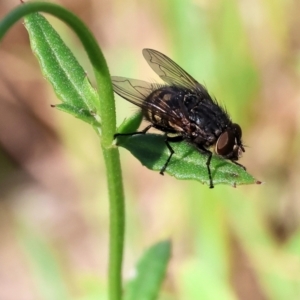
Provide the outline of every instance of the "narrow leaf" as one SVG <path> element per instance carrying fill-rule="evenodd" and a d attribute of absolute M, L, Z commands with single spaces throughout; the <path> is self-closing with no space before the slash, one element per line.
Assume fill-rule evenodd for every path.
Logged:
<path fill-rule="evenodd" d="M 56 107 L 70 113 L 83 120 L 89 123 L 93 123 L 90 118 L 82 116 L 82 113 L 74 113 L 79 111 L 91 112 L 90 116 L 94 117 L 97 115 L 98 99 L 95 95 L 95 92 L 87 79 L 85 72 L 69 48 L 65 44 L 59 35 L 44 17 L 36 12 L 25 17 L 25 26 L 28 31 L 32 50 L 38 59 L 43 73 L 46 78 L 51 84 L 57 96 L 64 104 Z"/>
<path fill-rule="evenodd" d="M 67 104 L 64 103 L 53 106 L 59 110 L 66 112 L 94 126 L 100 125 L 98 124 L 100 123 L 96 121 L 95 116 L 92 112 L 86 109 L 84 109 L 69 105 L 70 104 L 68 104 Z"/>
<path fill-rule="evenodd" d="M 152 170 L 160 171 L 170 155 L 170 152 L 165 143 L 165 138 L 163 135 L 151 134 L 137 134 L 139 135 L 128 136 L 118 136 L 117 145 L 125 148 L 131 152 L 143 165 Z M 175 152 L 170 161 L 165 172 L 173 176 L 178 179 L 193 179 L 209 185 L 209 178 L 206 164 L 208 156 L 200 152 L 192 146 L 184 142 L 180 142 L 178 143 L 171 143 L 171 146 Z M 215 184 L 226 184 L 234 186 L 244 184 L 248 184 L 261 183 L 249 174 L 242 168 L 233 163 L 218 156 L 213 155 L 210 166 L 214 185 Z"/>
<path fill-rule="evenodd" d="M 85 76 L 84 81 L 83 79 L 81 90 L 81 94 L 87 106 L 90 110 L 91 112 L 95 114 L 96 112 L 95 108 L 96 109 L 94 104 L 98 102 L 98 96 L 96 91 L 92 86 L 87 76 Z"/>
<path fill-rule="evenodd" d="M 125 291 L 125 300 L 152 300 L 157 298 L 158 293 L 166 272 L 168 262 L 170 258 L 171 252 L 171 245 L 170 241 L 163 241 L 149 248 L 139 262 L 136 269 L 136 276 L 128 284 Z"/>

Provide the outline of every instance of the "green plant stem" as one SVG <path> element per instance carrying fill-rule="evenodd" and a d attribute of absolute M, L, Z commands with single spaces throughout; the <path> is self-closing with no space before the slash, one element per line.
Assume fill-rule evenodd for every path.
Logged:
<path fill-rule="evenodd" d="M 119 249 L 123 250 L 125 225 L 124 206 L 123 195 L 118 193 L 122 188 L 122 180 L 119 156 L 119 152 L 117 148 L 112 148 L 108 149 L 102 148 L 106 166 L 106 169 L 109 170 L 107 177 L 109 189 L 110 207 L 110 238 L 109 277 L 109 286 L 111 299 L 121 299 L 122 289 L 122 266 L 123 252 Z"/>
<path fill-rule="evenodd" d="M 0 23 L 0 41 L 12 25 L 26 15 L 35 12 L 44 12 L 49 13 L 63 21 L 73 29 L 82 43 L 85 49 L 93 66 L 99 95 L 99 107 L 97 107 L 97 112 L 100 116 L 102 125 L 101 132 L 101 143 L 106 167 L 110 209 L 110 232 L 109 285 L 109 300 L 120 300 L 122 296 L 121 274 L 123 251 L 124 229 L 124 197 L 121 170 L 118 149 L 112 145 L 114 135 L 116 128 L 115 106 L 112 87 L 108 69 L 106 62 L 100 49 L 92 34 L 82 21 L 73 14 L 60 6 L 54 4 L 42 2 L 33 2 L 20 5 L 7 15 Z M 100 130 L 98 127 L 97 131 L 100 136 Z"/>

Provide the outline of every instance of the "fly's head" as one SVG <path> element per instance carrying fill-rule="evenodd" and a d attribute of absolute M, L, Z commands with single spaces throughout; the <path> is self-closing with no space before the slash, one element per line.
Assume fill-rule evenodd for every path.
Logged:
<path fill-rule="evenodd" d="M 244 145 L 243 147 L 242 140 L 242 132 L 241 128 L 238 124 L 234 123 L 231 126 L 227 127 L 227 128 L 219 137 L 216 143 L 215 148 L 215 152 L 219 155 L 225 158 L 236 161 L 242 156 L 242 152 L 245 152 Z"/>

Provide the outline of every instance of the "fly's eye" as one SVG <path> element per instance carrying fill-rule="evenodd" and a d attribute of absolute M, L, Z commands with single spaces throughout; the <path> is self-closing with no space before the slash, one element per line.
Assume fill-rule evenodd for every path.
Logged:
<path fill-rule="evenodd" d="M 216 152 L 218 155 L 225 156 L 231 153 L 232 153 L 235 143 L 235 136 L 232 131 L 224 131 L 220 136 L 216 144 Z"/>

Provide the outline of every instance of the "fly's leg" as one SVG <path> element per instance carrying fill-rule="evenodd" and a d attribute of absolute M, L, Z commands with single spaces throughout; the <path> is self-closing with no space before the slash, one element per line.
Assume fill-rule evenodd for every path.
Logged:
<path fill-rule="evenodd" d="M 134 132 L 132 133 L 118 133 L 114 134 L 114 139 L 119 136 L 130 136 L 138 134 L 146 134 L 146 133 L 152 126 L 152 124 L 149 125 L 141 131 Z"/>
<path fill-rule="evenodd" d="M 175 153 L 173 149 L 169 143 L 170 142 L 180 142 L 184 139 L 183 138 L 182 136 L 169 137 L 167 136 L 165 140 L 165 143 L 170 152 L 170 155 L 164 165 L 160 171 L 160 174 L 163 175 L 164 175 L 164 171 L 165 171 L 170 161 L 173 154 Z"/>
<path fill-rule="evenodd" d="M 212 152 L 209 151 L 209 152 L 208 156 L 209 155 L 206 163 L 208 171 L 210 183 L 210 187 L 211 189 L 214 188 L 212 177 L 211 173 L 210 164 L 212 156 Z"/>
<path fill-rule="evenodd" d="M 235 161 L 232 161 L 232 162 L 242 168 L 246 171 L 246 167 L 245 167 L 239 163 Z"/>
<path fill-rule="evenodd" d="M 201 150 L 208 155 L 208 160 L 207 158 L 206 164 L 208 172 L 210 184 L 209 188 L 214 188 L 211 172 L 210 165 L 211 160 L 212 156 L 212 152 L 203 147 L 199 147 L 200 149 Z"/>

